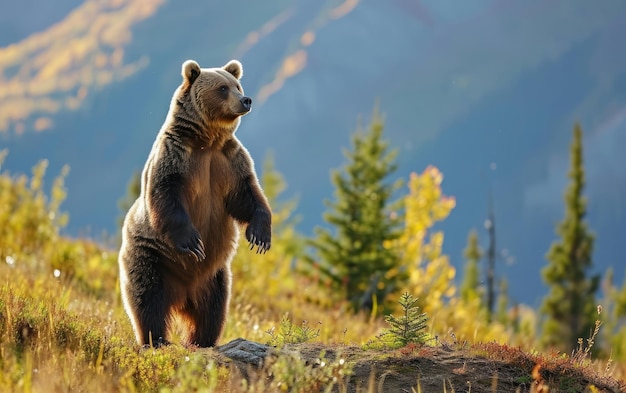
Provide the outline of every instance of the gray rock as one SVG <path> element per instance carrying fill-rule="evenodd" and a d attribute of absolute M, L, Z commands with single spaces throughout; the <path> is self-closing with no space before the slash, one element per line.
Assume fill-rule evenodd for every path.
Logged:
<path fill-rule="evenodd" d="M 258 367 L 262 366 L 265 358 L 273 353 L 273 348 L 266 345 L 250 341 L 240 338 L 238 338 L 226 344 L 215 348 L 217 352 L 228 358 L 241 363 L 252 365 Z"/>

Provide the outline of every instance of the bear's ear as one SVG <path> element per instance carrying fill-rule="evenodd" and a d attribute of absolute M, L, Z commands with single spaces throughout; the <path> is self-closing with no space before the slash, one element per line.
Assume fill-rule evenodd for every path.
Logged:
<path fill-rule="evenodd" d="M 189 85 L 193 84 L 193 83 L 200 74 L 201 70 L 199 65 L 196 61 L 192 60 L 188 60 L 183 63 L 182 68 L 182 75 L 185 81 L 187 81 Z"/>
<path fill-rule="evenodd" d="M 239 80 L 243 75 L 243 69 L 242 65 L 239 61 L 235 60 L 231 60 L 222 68 L 231 74 L 237 79 Z"/>

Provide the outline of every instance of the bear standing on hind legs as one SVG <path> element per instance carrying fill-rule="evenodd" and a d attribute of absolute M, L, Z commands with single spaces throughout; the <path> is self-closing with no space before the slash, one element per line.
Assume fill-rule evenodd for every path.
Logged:
<path fill-rule="evenodd" d="M 125 216 L 119 260 L 121 289 L 124 306 L 133 326 L 137 341 L 141 345 L 158 345 L 167 342 L 168 327 L 176 314 L 183 321 L 185 329 L 183 343 L 203 347 L 214 346 L 222 331 L 229 302 L 231 286 L 230 264 L 235 252 L 239 236 L 239 225 L 245 226 L 246 239 L 263 254 L 271 247 L 271 209 L 258 181 L 250 155 L 234 134 L 242 117 L 251 110 L 251 99 L 245 96 L 239 81 L 243 74 L 241 63 L 233 60 L 220 68 L 202 69 L 195 61 L 189 60 L 182 65 L 182 83 L 174 93 L 166 119 L 154 143 L 142 173 L 141 193 Z"/>

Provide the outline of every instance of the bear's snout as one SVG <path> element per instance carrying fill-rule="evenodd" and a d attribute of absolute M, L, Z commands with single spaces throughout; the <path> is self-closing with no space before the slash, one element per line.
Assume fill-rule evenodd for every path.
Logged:
<path fill-rule="evenodd" d="M 252 103 L 252 99 L 249 97 L 244 96 L 244 97 L 241 98 L 240 101 L 243 107 L 246 111 L 250 111 Z"/>

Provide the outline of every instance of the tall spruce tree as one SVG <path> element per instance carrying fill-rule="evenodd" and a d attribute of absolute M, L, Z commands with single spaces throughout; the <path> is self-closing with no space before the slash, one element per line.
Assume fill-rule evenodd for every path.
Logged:
<path fill-rule="evenodd" d="M 486 270 L 486 295 L 487 317 L 488 321 L 491 321 L 494 310 L 496 294 L 495 287 L 496 240 L 495 217 L 492 198 L 490 196 L 488 218 L 485 222 L 485 229 L 487 230 L 489 242 L 486 258 L 487 265 Z"/>
<path fill-rule="evenodd" d="M 564 195 L 566 208 L 565 217 L 556 230 L 561 239 L 554 242 L 546 256 L 548 264 L 542 271 L 543 278 L 549 287 L 549 293 L 544 297 L 541 309 L 545 316 L 543 327 L 542 344 L 547 347 L 552 347 L 568 353 L 575 348 L 578 338 L 588 338 L 595 320 L 594 316 L 596 309 L 595 296 L 600 279 L 599 275 L 588 277 L 588 271 L 592 266 L 593 235 L 589 231 L 585 222 L 586 208 L 586 199 L 582 196 L 585 183 L 583 160 L 582 131 L 579 125 L 575 123 L 571 148 L 569 179 L 570 183 Z"/>
<path fill-rule="evenodd" d="M 466 261 L 463 279 L 461 286 L 461 296 L 464 301 L 469 302 L 473 301 L 482 297 L 480 285 L 479 270 L 479 262 L 484 254 L 478 243 L 478 236 L 476 230 L 472 229 L 468 236 L 468 242 L 464 252 L 464 256 Z"/>
<path fill-rule="evenodd" d="M 332 171 L 332 181 L 336 187 L 334 201 L 325 201 L 328 209 L 323 218 L 334 229 L 316 228 L 316 238 L 309 241 L 318 254 L 307 258 L 321 272 L 330 278 L 336 289 L 342 292 L 355 311 L 363 310 L 370 311 L 373 307 L 383 303 L 388 295 L 398 291 L 407 279 L 401 270 L 399 257 L 395 251 L 386 245 L 399 237 L 400 217 L 394 217 L 390 210 L 392 194 L 401 186 L 401 182 L 390 183 L 386 180 L 396 169 L 395 159 L 397 154 L 397 150 L 389 150 L 388 143 L 382 139 L 383 135 L 384 123 L 376 108 L 367 132 L 359 127 L 352 137 L 352 151 L 345 150 L 344 154 L 348 161 L 343 170 Z"/>
<path fill-rule="evenodd" d="M 509 325 L 510 319 L 508 313 L 509 302 L 508 291 L 508 281 L 504 278 L 499 279 L 499 289 L 496 302 L 495 320 L 505 325 Z"/>

